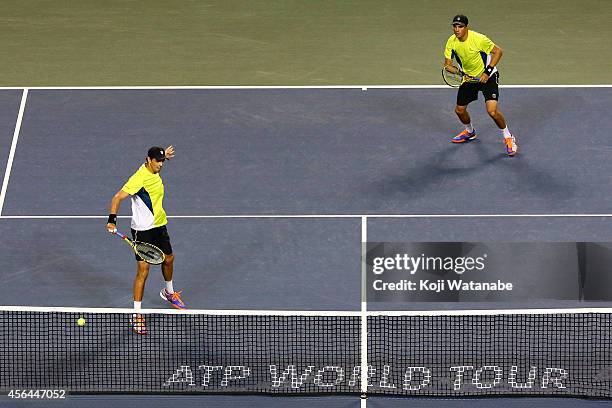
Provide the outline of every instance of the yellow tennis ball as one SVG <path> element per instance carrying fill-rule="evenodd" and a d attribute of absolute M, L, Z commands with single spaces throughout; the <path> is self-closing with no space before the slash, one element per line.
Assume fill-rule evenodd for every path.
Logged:
<path fill-rule="evenodd" d="M 77 325 L 81 327 L 85 325 L 86 321 L 85 319 L 81 317 L 77 321 Z"/>

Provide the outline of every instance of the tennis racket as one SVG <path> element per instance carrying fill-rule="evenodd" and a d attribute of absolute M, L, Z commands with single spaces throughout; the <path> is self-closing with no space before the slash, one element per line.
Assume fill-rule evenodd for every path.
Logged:
<path fill-rule="evenodd" d="M 114 233 L 125 241 L 142 260 L 150 264 L 157 265 L 163 263 L 165 256 L 162 250 L 155 246 L 151 244 L 132 240 L 126 236 L 115 230 Z"/>
<path fill-rule="evenodd" d="M 460 87 L 464 82 L 472 81 L 476 82 L 480 79 L 468 75 L 461 69 L 457 63 L 453 60 L 452 64 L 444 66 L 442 69 L 442 76 L 445 83 L 450 86 L 456 88 Z"/>

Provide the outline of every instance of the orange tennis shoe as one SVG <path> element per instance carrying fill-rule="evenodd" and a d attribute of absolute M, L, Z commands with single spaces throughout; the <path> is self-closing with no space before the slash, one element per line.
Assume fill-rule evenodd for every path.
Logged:
<path fill-rule="evenodd" d="M 180 296 L 181 292 L 175 292 L 171 294 L 167 292 L 167 291 L 164 287 L 160 292 L 160 297 L 165 300 L 171 303 L 171 304 L 174 308 L 181 309 L 185 309 L 186 307 Z"/>
<path fill-rule="evenodd" d="M 144 315 L 140 314 L 134 314 L 132 318 L 132 328 L 135 333 L 142 335 L 146 335 L 147 333 L 147 329 Z"/>
<path fill-rule="evenodd" d="M 509 156 L 515 156 L 518 150 L 518 146 L 516 143 L 515 136 L 510 136 L 512 137 L 506 137 L 504 138 L 504 142 L 506 149 L 507 155 Z"/>
<path fill-rule="evenodd" d="M 450 140 L 454 143 L 462 143 L 467 142 L 473 140 L 477 137 L 476 134 L 475 130 L 471 132 L 465 130 L 460 133 Z"/>

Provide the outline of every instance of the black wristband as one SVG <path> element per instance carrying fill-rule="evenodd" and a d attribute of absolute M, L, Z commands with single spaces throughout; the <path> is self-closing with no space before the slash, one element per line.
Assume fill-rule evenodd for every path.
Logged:
<path fill-rule="evenodd" d="M 489 65 L 489 66 L 486 67 L 484 72 L 489 76 L 492 74 L 494 67 L 493 67 Z"/>
<path fill-rule="evenodd" d="M 109 214 L 107 223 L 111 224 L 115 224 L 116 226 L 117 220 L 117 215 L 115 214 Z"/>

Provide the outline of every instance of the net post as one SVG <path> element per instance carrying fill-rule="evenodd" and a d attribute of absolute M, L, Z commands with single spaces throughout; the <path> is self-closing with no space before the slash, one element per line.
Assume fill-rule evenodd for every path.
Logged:
<path fill-rule="evenodd" d="M 367 216 L 361 216 L 361 273 L 362 277 L 361 292 L 361 312 L 360 316 L 361 320 L 360 362 L 361 368 L 360 384 L 361 404 L 361 408 L 367 408 L 368 374 L 368 337 L 367 314 Z"/>

